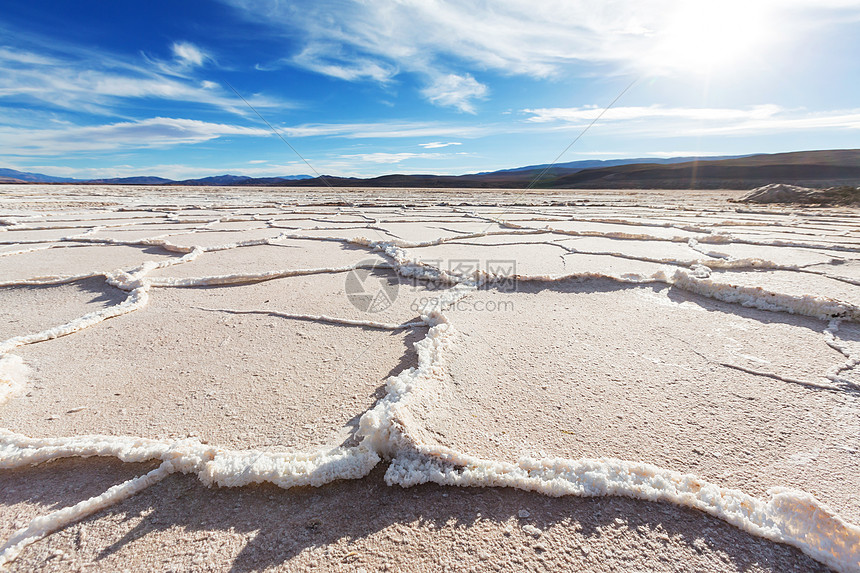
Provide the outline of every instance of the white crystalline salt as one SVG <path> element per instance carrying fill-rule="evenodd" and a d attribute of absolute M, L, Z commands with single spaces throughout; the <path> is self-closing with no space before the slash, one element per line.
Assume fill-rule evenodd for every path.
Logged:
<path fill-rule="evenodd" d="M 9 354 L 4 355 L 0 355 L 0 406 L 14 396 L 22 392 L 25 386 L 28 368 L 20 357 Z"/>
<path fill-rule="evenodd" d="M 283 487 L 317 486 L 339 479 L 361 479 L 384 458 L 389 464 L 384 479 L 404 487 L 430 482 L 442 485 L 512 487 L 553 496 L 569 495 L 590 496 L 619 495 L 645 500 L 670 502 L 704 511 L 753 534 L 792 546 L 841 572 L 860 571 L 860 528 L 847 522 L 809 494 L 775 488 L 767 501 L 665 468 L 637 462 L 607 458 L 574 460 L 546 457 L 523 458 L 516 464 L 478 458 L 422 440 L 427 432 L 416 419 L 414 408 L 420 404 L 437 405 L 447 380 L 447 356 L 460 339 L 445 310 L 479 288 L 490 286 L 497 277 L 482 269 L 466 276 L 417 260 L 409 250 L 472 238 L 553 233 L 561 237 L 599 237 L 616 241 L 619 249 L 592 253 L 661 264 L 663 269 L 650 275 L 624 272 L 615 275 L 590 272 L 561 276 L 516 276 L 517 280 L 539 282 L 602 279 L 634 284 L 663 284 L 733 304 L 830 320 L 824 341 L 847 359 L 826 374 L 832 382 L 848 383 L 839 375 L 860 365 L 860 359 L 837 335 L 840 321 L 860 321 L 860 311 L 856 306 L 815 294 L 795 295 L 721 282 L 711 270 L 753 268 L 822 273 L 757 258 L 737 259 L 704 245 L 738 243 L 750 245 L 787 246 L 856 253 L 860 245 L 740 238 L 716 230 L 720 223 L 696 225 L 608 217 L 570 218 L 573 223 L 591 223 L 592 229 L 554 229 L 551 222 L 539 228 L 471 211 L 468 215 L 504 229 L 475 233 L 459 232 L 456 236 L 419 242 L 289 234 L 209 246 L 183 246 L 169 242 L 170 235 L 214 232 L 218 222 L 265 220 L 270 227 L 279 227 L 277 217 L 186 217 L 175 208 L 151 207 L 162 222 L 194 224 L 196 228 L 129 241 L 103 237 L 105 226 L 93 225 L 59 239 L 58 244 L 119 245 L 157 247 L 178 256 L 106 274 L 105 282 L 128 293 L 124 301 L 46 330 L 0 341 L 0 405 L 25 388 L 27 368 L 20 357 L 9 353 L 17 347 L 74 333 L 114 317 L 142 309 L 157 289 L 254 283 L 281 277 L 347 272 L 356 265 L 307 269 L 276 269 L 261 273 L 205 276 L 191 278 L 151 277 L 151 271 L 189 263 L 211 252 L 270 244 L 289 238 L 335 242 L 382 254 L 399 275 L 446 287 L 420 314 L 420 322 L 397 324 L 313 314 L 273 313 L 285 318 L 394 330 L 425 325 L 426 336 L 414 344 L 418 364 L 386 380 L 385 396 L 359 418 L 358 446 L 325 448 L 307 452 L 267 452 L 223 449 L 192 439 L 172 441 L 110 436 L 81 436 L 35 439 L 0 429 L 0 468 L 14 468 L 66 457 L 112 456 L 126 462 L 162 461 L 158 469 L 109 489 L 103 494 L 37 518 L 15 533 L 0 549 L 0 565 L 11 561 L 28 545 L 73 522 L 129 496 L 175 472 L 195 474 L 204 484 L 231 487 L 267 482 Z M 688 245 L 694 256 L 688 259 L 635 256 L 624 252 L 624 241 L 664 241 Z M 60 284 L 98 275 L 83 274 L 75 276 L 37 277 L 4 285 Z M 0 230 L 25 229 L 42 216 L 0 218 Z M 28 253 L 55 247 L 36 240 L 19 242 L 36 246 L 0 253 L 25 258 Z M 357 228 L 389 234 L 380 218 L 360 215 L 368 224 Z M 630 226 L 630 232 L 592 230 L 600 225 Z M 536 538 L 543 534 L 539 528 L 527 522 L 522 531 Z M 267 312 L 227 309 L 205 309 L 223 312 Z M 522 508 L 517 515 L 526 520 L 530 512 Z"/>

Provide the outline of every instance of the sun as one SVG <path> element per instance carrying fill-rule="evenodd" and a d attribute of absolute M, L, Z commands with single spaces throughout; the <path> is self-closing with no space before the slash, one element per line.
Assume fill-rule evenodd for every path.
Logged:
<path fill-rule="evenodd" d="M 727 0 L 723 1 L 703 0 L 694 0 L 679 4 L 673 12 L 665 15 L 664 24 L 654 36 L 656 41 L 650 64 L 657 70 L 675 70 L 706 73 L 743 66 L 746 59 L 759 51 L 770 34 L 772 27 L 759 5 L 753 1 Z"/>

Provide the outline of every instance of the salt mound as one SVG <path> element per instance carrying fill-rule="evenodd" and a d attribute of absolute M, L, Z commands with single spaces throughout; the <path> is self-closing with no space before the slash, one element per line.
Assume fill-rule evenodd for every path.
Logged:
<path fill-rule="evenodd" d="M 741 202 L 768 203 L 786 203 L 809 202 L 817 202 L 816 198 L 820 197 L 821 191 L 816 189 L 784 184 L 769 184 L 754 189 L 749 193 L 737 200 Z"/>
<path fill-rule="evenodd" d="M 753 190 L 736 201 L 739 202 L 764 203 L 809 203 L 832 204 L 847 204 L 860 202 L 860 189 L 848 186 L 836 187 L 821 190 L 785 184 L 769 184 Z"/>

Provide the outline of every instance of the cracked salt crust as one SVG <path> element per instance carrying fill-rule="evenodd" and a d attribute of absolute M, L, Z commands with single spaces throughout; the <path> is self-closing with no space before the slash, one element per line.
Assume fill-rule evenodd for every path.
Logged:
<path fill-rule="evenodd" d="M 196 474 L 203 483 L 233 486 L 266 481 L 286 487 L 362 477 L 383 459 L 390 462 L 385 477 L 390 484 L 411 485 L 427 482 L 463 486 L 509 486 L 553 495 L 617 495 L 670 502 L 704 511 L 753 534 L 792 545 L 839 571 L 860 570 L 860 530 L 820 501 L 801 491 L 772 489 L 768 498 L 754 497 L 719 483 L 724 474 L 704 478 L 644 462 L 607 457 L 575 459 L 547 456 L 540 452 L 512 463 L 503 459 L 516 452 L 515 443 L 497 459 L 473 456 L 468 442 L 453 448 L 440 442 L 428 423 L 452 397 L 452 361 L 463 348 L 464 336 L 480 337 L 481 330 L 459 333 L 456 318 L 468 326 L 462 307 L 480 292 L 493 294 L 494 277 L 486 272 L 460 273 L 423 262 L 415 253 L 468 236 L 439 230 L 429 210 L 426 221 L 397 228 L 410 234 L 393 239 L 375 233 L 379 210 L 375 209 L 348 244 L 385 257 L 398 275 L 445 287 L 434 300 L 419 310 L 427 333 L 414 344 L 419 361 L 386 379 L 384 395 L 361 416 L 353 442 L 311 451 L 226 449 L 191 438 L 146 438 L 119 436 L 81 436 L 69 425 L 69 437 L 31 438 L 5 430 L 0 437 L 0 466 L 11 468 L 71 456 L 114 456 L 126 462 L 161 460 L 159 468 L 106 490 L 103 494 L 37 518 L 11 536 L 2 548 L 0 562 L 10 562 L 27 546 L 73 522 L 153 485 L 175 471 Z M 101 230 L 82 231 L 75 238 L 105 252 L 144 246 L 177 254 L 170 259 L 153 256 L 137 266 L 120 261 L 105 273 L 106 283 L 128 292 L 127 300 L 51 328 L 11 339 L 1 344 L 0 381 L 11 409 L 22 404 L 20 394 L 29 382 L 21 356 L 39 355 L 37 350 L 75 344 L 111 327 L 132 324 L 158 306 L 150 299 L 171 288 L 258 282 L 264 273 L 216 274 L 174 281 L 150 276 L 157 268 L 190 266 L 215 252 L 240 252 L 271 241 L 270 228 L 241 232 L 207 231 L 213 221 L 189 211 L 184 219 L 176 212 L 165 219 L 190 225 L 181 244 L 161 238 L 136 244 L 96 238 Z M 714 357 L 687 340 L 689 353 L 676 349 L 671 361 L 652 357 L 669 370 L 687 360 L 702 360 L 717 369 L 723 368 L 778 388 L 801 387 L 846 396 L 857 387 L 845 375 L 857 366 L 856 358 L 838 330 L 840 321 L 858 321 L 860 314 L 851 301 L 834 300 L 818 292 L 780 292 L 778 284 L 750 285 L 721 282 L 711 268 L 669 260 L 665 268 L 652 273 L 637 271 L 618 274 L 589 270 L 559 276 L 526 249 L 510 248 L 516 257 L 529 257 L 528 270 L 519 279 L 533 285 L 550 285 L 572 280 L 588 285 L 609 278 L 619 289 L 635 285 L 663 285 L 709 297 L 725 304 L 771 311 L 774 322 L 792 322 L 791 313 L 830 321 L 816 334 L 830 354 L 840 357 L 823 376 L 827 384 L 806 384 L 780 372 L 763 372 L 728 361 L 743 356 Z M 750 238 L 712 232 L 706 224 L 636 224 L 636 203 L 596 191 L 593 195 L 633 211 L 629 220 L 613 211 L 610 222 L 572 221 L 532 227 L 533 223 L 504 221 L 505 209 L 475 209 L 475 215 L 489 223 L 528 234 L 549 232 L 561 238 L 591 236 L 618 241 L 618 249 L 604 256 L 641 263 L 644 256 L 624 252 L 624 241 L 648 239 L 690 244 L 691 237 L 705 247 L 734 244 L 816 249 L 843 254 L 855 251 L 850 242 L 825 242 L 767 237 Z M 356 320 L 310 312 L 287 312 L 269 318 L 309 322 L 321 328 L 375 329 L 400 328 L 400 324 Z M 23 274 L 5 282 L 65 284 L 73 274 L 54 273 L 55 279 Z M 538 331 L 524 340 L 539 340 L 549 328 L 544 307 L 530 311 L 529 316 L 544 316 Z M 50 191 L 26 190 L 34 204 L 51 205 Z M 223 189 L 208 196 L 195 189 L 194 200 L 215 206 Z M 37 220 L 5 217 L 5 225 L 21 229 Z M 607 354 L 628 361 L 622 344 Z M 4 258 L 36 257 L 52 248 Z M 696 207 L 667 206 L 663 212 L 692 210 Z M 495 231 L 499 236 L 515 241 L 517 233 Z M 338 272 L 337 268 L 320 265 L 313 272 Z M 666 459 L 666 466 L 683 467 L 685 461 Z M 694 193 L 688 200 L 694 205 L 707 200 Z M 119 203 L 131 203 L 119 194 L 106 193 Z M 509 331 L 510 324 L 493 316 L 494 323 Z M 479 354 L 470 363 L 488 361 L 490 354 Z M 264 315 L 242 315 L 242 319 L 253 322 Z M 712 257 L 735 265 L 730 255 Z M 843 503 L 835 493 L 829 500 L 838 506 Z M 155 324 L 143 329 L 147 335 L 158 329 Z M 566 362 L 549 370 L 563 373 Z M 751 479 L 739 482 L 744 488 L 756 482 Z M 194 314 L 180 305 L 177 313 Z M 88 411 L 73 407 L 66 414 Z M 261 194 L 256 201 L 272 200 Z M 522 355 L 535 355 L 523 347 Z"/>

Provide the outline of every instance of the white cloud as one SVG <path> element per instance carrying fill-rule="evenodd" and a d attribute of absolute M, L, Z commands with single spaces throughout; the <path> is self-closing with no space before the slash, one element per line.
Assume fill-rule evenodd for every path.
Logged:
<path fill-rule="evenodd" d="M 204 62 L 210 58 L 205 52 L 190 42 L 175 42 L 171 48 L 174 55 L 178 62 L 186 66 L 201 66 Z"/>
<path fill-rule="evenodd" d="M 16 151 L 8 155 L 37 155 L 50 156 L 66 154 L 74 152 L 115 151 L 134 149 L 156 148 L 195 144 L 226 136 L 271 136 L 271 132 L 267 129 L 206 122 L 197 120 L 158 117 L 149 119 L 92 126 L 69 126 L 53 129 L 29 129 L 17 127 L 0 126 L 0 147 Z"/>
<path fill-rule="evenodd" d="M 368 79 L 384 83 L 389 81 L 398 71 L 395 66 L 379 61 L 364 57 L 346 57 L 335 44 L 315 43 L 307 46 L 298 54 L 292 58 L 292 62 L 300 66 L 318 73 L 349 81 L 363 80 Z"/>
<path fill-rule="evenodd" d="M 376 153 L 340 155 L 339 157 L 345 159 L 357 159 L 363 162 L 367 162 L 379 164 L 394 164 L 413 159 L 434 159 L 447 156 L 446 154 L 432 153 L 412 153 L 408 152 L 398 153 L 392 153 L 378 152 Z"/>
<path fill-rule="evenodd" d="M 487 87 L 474 79 L 470 74 L 461 75 L 453 74 L 447 74 L 432 78 L 431 83 L 422 90 L 422 94 L 432 103 L 439 105 L 453 107 L 468 113 L 475 113 L 473 100 L 486 97 Z"/>
<path fill-rule="evenodd" d="M 627 133 L 645 134 L 666 137 L 693 135 L 770 134 L 801 130 L 860 129 L 860 109 L 836 110 L 814 113 L 803 110 L 793 110 L 774 105 L 759 105 L 745 108 L 670 108 L 659 106 L 614 108 L 606 111 L 598 124 L 603 131 L 622 130 Z M 550 128 L 562 127 L 579 130 L 589 123 L 603 111 L 595 106 L 574 108 L 557 108 L 527 109 L 522 111 L 531 115 L 526 121 Z"/>
<path fill-rule="evenodd" d="M 859 20 L 860 4 L 855 0 L 701 0 L 544 0 L 536 3 L 531 0 L 400 0 L 396 2 L 321 0 L 299 4 L 277 0 L 221 0 L 236 7 L 245 18 L 269 25 L 272 33 L 287 36 L 303 45 L 298 56 L 287 54 L 298 65 L 347 80 L 370 79 L 386 82 L 400 71 L 420 74 L 430 85 L 423 93 L 433 103 L 464 109 L 474 108 L 473 98 L 485 95 L 475 83 L 468 82 L 465 70 L 490 70 L 507 75 L 558 76 L 571 64 L 610 64 L 600 72 L 667 70 L 680 63 L 688 70 L 705 67 L 690 57 L 718 59 L 728 51 L 739 57 L 750 57 L 806 28 Z M 461 84 L 447 91 L 441 86 L 449 74 L 462 78 Z M 687 49 L 676 49 L 679 38 Z"/>
<path fill-rule="evenodd" d="M 598 117 L 603 121 L 624 120 L 629 121 L 645 119 L 673 118 L 697 121 L 726 121 L 752 119 L 762 119 L 771 117 L 783 111 L 778 105 L 763 105 L 755 106 L 745 109 L 723 108 L 669 108 L 655 105 L 644 107 L 614 107 L 604 112 L 603 108 L 593 106 L 570 108 L 554 108 L 524 109 L 524 113 L 532 114 L 527 121 L 539 123 L 562 121 L 582 123 L 591 121 Z"/>
<path fill-rule="evenodd" d="M 178 50 L 176 61 L 172 64 L 141 58 L 141 63 L 133 63 L 106 53 L 69 46 L 52 46 L 50 41 L 43 38 L 30 38 L 30 43 L 43 42 L 42 52 L 0 48 L 0 98 L 14 98 L 49 108 L 71 110 L 106 115 L 115 115 L 127 98 L 156 98 L 170 101 L 206 105 L 243 116 L 251 114 L 246 106 L 231 92 L 227 92 L 214 82 L 194 79 L 177 74 L 179 67 L 186 72 L 198 62 L 202 63 L 210 57 L 189 43 L 174 44 L 173 49 Z M 250 95 L 246 98 L 257 108 L 294 107 L 287 102 L 267 97 Z"/>
<path fill-rule="evenodd" d="M 431 142 L 419 144 L 422 148 L 429 149 L 441 148 L 449 146 L 458 145 L 462 144 L 459 142 L 441 142 L 435 141 L 437 142 Z"/>
<path fill-rule="evenodd" d="M 480 126 L 448 124 L 432 122 L 392 122 L 330 124 L 308 124 L 280 127 L 279 129 L 286 137 L 317 137 L 322 136 L 355 139 L 388 138 L 433 137 L 450 137 L 473 138 L 497 132 L 500 128 L 485 123 Z"/>
<path fill-rule="evenodd" d="M 52 63 L 52 60 L 41 55 L 26 51 L 13 49 L 7 46 L 0 47 L 0 61 L 4 61 L 12 63 L 35 65 L 48 65 Z"/>

